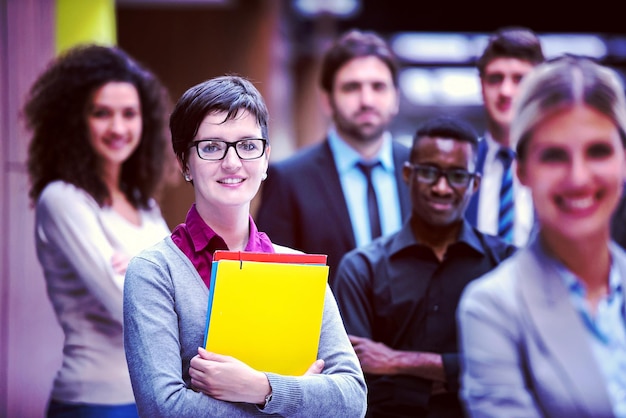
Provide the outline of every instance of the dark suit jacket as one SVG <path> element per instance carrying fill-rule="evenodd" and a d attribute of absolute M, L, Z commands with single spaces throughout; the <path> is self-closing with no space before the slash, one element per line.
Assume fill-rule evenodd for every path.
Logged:
<path fill-rule="evenodd" d="M 479 188 L 472 196 L 465 213 L 465 217 L 472 226 L 477 227 L 478 209 L 479 211 L 478 205 L 480 193 L 481 189 Z M 488 149 L 487 141 L 484 138 L 479 141 L 476 171 L 482 175 L 485 161 Z"/>
<path fill-rule="evenodd" d="M 263 186 L 260 207 L 255 221 L 260 231 L 266 232 L 273 242 L 311 253 L 327 254 L 330 268 L 329 279 L 331 279 L 343 255 L 356 246 L 354 235 L 335 162 L 328 141 L 326 140 L 321 143 L 310 147 L 283 161 L 269 165 L 268 177 Z M 393 153 L 402 217 L 406 221 L 410 213 L 410 201 L 408 188 L 402 178 L 402 164 L 409 159 L 409 149 L 401 144 L 393 142 Z"/>

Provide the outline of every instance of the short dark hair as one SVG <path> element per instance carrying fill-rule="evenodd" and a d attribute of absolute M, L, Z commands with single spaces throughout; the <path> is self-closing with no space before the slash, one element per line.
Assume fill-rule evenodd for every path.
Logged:
<path fill-rule="evenodd" d="M 120 48 L 95 45 L 79 45 L 68 50 L 52 60 L 31 87 L 23 111 L 27 128 L 32 132 L 27 164 L 31 185 L 29 195 L 35 202 L 48 183 L 60 179 L 86 191 L 102 206 L 110 202 L 109 191 L 97 169 L 98 156 L 90 142 L 88 124 L 85 116 L 95 91 L 110 82 L 129 82 L 136 88 L 140 99 L 142 122 L 142 132 L 139 146 L 122 165 L 121 187 L 126 197 L 133 206 L 139 208 L 149 207 L 150 200 L 158 191 L 165 173 L 168 149 L 167 116 L 172 105 L 165 88 L 153 73 L 141 65 Z"/>
<path fill-rule="evenodd" d="M 395 56 L 387 42 L 379 35 L 371 31 L 361 31 L 356 29 L 352 29 L 341 36 L 334 42 L 324 55 L 321 66 L 321 74 L 320 83 L 323 90 L 328 93 L 332 92 L 336 74 L 343 65 L 354 58 L 372 56 L 377 57 L 386 64 L 391 73 L 394 85 L 397 86 L 398 66 Z"/>
<path fill-rule="evenodd" d="M 490 36 L 486 47 L 482 54 L 477 61 L 477 66 L 480 76 L 483 77 L 486 66 L 492 61 L 497 58 L 515 58 L 529 62 L 534 65 L 541 63 L 545 59 L 539 37 L 531 30 L 523 27 L 506 27 L 498 30 Z"/>
<path fill-rule="evenodd" d="M 416 149 L 417 145 L 422 138 L 431 137 L 436 137 L 456 140 L 470 143 L 474 154 L 475 159 L 477 155 L 478 143 L 478 137 L 475 131 L 471 125 L 463 120 L 447 116 L 440 116 L 428 120 L 420 125 L 417 129 L 413 139 L 413 143 L 410 156 L 412 161 L 416 156 Z"/>
<path fill-rule="evenodd" d="M 240 111 L 246 110 L 255 117 L 262 131 L 263 138 L 269 141 L 268 134 L 269 113 L 265 103 L 260 93 L 249 80 L 239 76 L 231 75 L 227 75 L 207 80 L 192 87 L 185 92 L 178 101 L 170 118 L 170 127 L 173 149 L 179 161 L 185 166 L 189 155 L 190 147 L 198 131 L 200 124 L 208 114 L 222 112 L 226 113 L 225 121 L 234 119 L 238 116 Z"/>

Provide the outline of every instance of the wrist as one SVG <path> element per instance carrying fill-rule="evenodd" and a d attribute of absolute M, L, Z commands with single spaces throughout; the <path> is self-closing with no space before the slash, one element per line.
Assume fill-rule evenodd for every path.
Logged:
<path fill-rule="evenodd" d="M 408 372 L 413 366 L 416 359 L 412 352 L 393 350 L 393 354 L 394 355 L 390 356 L 388 367 L 389 366 L 391 373 L 395 375 L 400 374 L 409 374 Z"/>
<path fill-rule="evenodd" d="M 261 409 L 265 409 L 268 405 L 272 398 L 272 391 L 270 386 L 270 392 L 265 397 L 264 403 L 262 404 Z"/>
<path fill-rule="evenodd" d="M 261 397 L 258 400 L 257 404 L 261 408 L 265 408 L 270 401 L 272 396 L 272 389 L 267 376 L 265 373 L 260 372 L 261 379 L 262 383 L 260 393 Z"/>

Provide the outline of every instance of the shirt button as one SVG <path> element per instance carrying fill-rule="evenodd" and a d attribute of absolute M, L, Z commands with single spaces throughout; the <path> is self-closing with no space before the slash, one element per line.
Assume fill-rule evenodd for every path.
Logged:
<path fill-rule="evenodd" d="M 439 305 L 435 305 L 432 307 L 432 311 L 434 312 L 437 312 L 439 309 Z"/>

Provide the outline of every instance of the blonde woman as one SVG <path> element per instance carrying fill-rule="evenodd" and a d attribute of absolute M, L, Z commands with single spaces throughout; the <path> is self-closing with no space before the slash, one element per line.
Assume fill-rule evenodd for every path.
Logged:
<path fill-rule="evenodd" d="M 523 82 L 512 128 L 512 138 L 517 148 L 517 174 L 521 182 L 531 189 L 539 226 L 537 235 L 527 247 L 466 288 L 458 312 L 463 360 L 462 399 L 469 415 L 475 417 L 626 417 L 626 326 L 624 312 L 624 290 L 626 286 L 626 254 L 610 240 L 611 216 L 621 196 L 625 175 L 626 108 L 623 87 L 616 73 L 585 58 L 567 56 L 538 66 Z"/>

